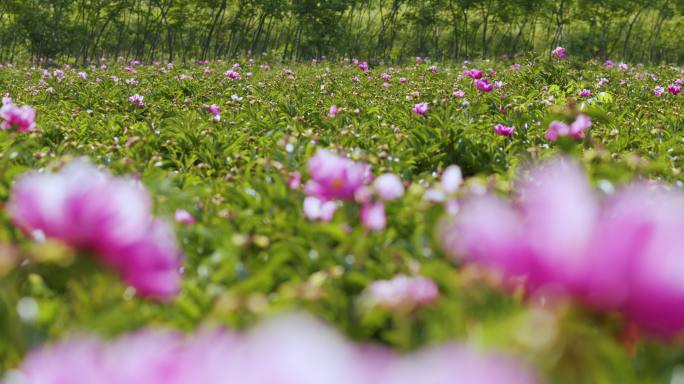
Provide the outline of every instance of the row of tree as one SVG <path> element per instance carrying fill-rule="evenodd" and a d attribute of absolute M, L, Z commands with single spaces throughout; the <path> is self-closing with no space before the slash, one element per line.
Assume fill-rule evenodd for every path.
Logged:
<path fill-rule="evenodd" d="M 401 60 L 416 55 L 444 59 L 510 57 L 529 51 L 548 51 L 557 45 L 563 45 L 575 56 L 605 58 L 650 62 L 684 62 L 684 0 L 1 0 L 0 5 L 0 61 L 13 61 L 34 57 L 86 63 L 95 59 L 119 57 L 146 60 L 183 60 L 227 58 L 247 55 L 266 56 L 271 60 L 305 60 L 320 57 L 357 57 L 376 62 Z"/>

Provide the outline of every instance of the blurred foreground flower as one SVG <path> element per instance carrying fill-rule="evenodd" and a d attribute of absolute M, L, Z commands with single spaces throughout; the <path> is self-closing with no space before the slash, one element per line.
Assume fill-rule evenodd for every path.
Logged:
<path fill-rule="evenodd" d="M 684 193 L 668 191 L 662 186 L 634 185 L 602 201 L 597 200 L 581 169 L 571 161 L 557 161 L 537 168 L 520 188 L 520 201 L 511 203 L 492 196 L 478 197 L 464 203 L 461 212 L 453 223 L 443 228 L 442 238 L 445 248 L 454 256 L 488 266 L 510 278 L 522 278 L 530 294 L 568 295 L 598 309 L 619 311 L 647 330 L 659 335 L 669 336 L 684 331 L 684 283 L 684 236 Z"/>
<path fill-rule="evenodd" d="M 42 348 L 30 354 L 19 368 L 6 374 L 5 384 L 128 384 L 132 383 L 159 384 L 211 384 L 230 383 L 253 384 L 400 384 L 407 383 L 442 384 L 457 382 L 477 384 L 531 384 L 537 382 L 534 374 L 518 361 L 495 354 L 478 351 L 466 345 L 454 344 L 433 347 L 414 354 L 399 356 L 384 348 L 359 345 L 348 342 L 331 329 L 307 316 L 294 314 L 271 319 L 244 336 L 228 331 L 204 331 L 186 338 L 178 334 L 160 331 L 150 331 L 131 334 L 111 343 L 93 338 L 76 338 Z"/>
<path fill-rule="evenodd" d="M 150 197 L 143 186 L 131 179 L 117 178 L 97 168 L 84 159 L 76 159 L 56 173 L 31 173 L 21 176 L 13 187 L 10 201 L 7 208 L 15 224 L 27 234 L 38 240 L 46 238 L 59 240 L 72 247 L 92 253 L 101 263 L 113 269 L 142 295 L 160 299 L 169 298 L 179 291 L 180 285 L 179 269 L 181 257 L 174 235 L 167 222 L 152 217 Z"/>
<path fill-rule="evenodd" d="M 6 100 L 3 100 L 3 104 L 0 110 L 0 119 L 2 119 L 2 123 L 0 126 L 0 130 L 5 130 L 13 128 L 20 132 L 24 133 L 32 131 L 35 129 L 35 120 L 36 110 L 29 106 L 18 107 L 9 99 Z"/>

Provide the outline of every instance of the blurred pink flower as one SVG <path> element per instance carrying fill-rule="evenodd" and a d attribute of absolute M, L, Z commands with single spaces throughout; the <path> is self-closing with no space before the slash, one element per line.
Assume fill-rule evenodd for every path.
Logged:
<path fill-rule="evenodd" d="M 334 214 L 338 207 L 337 202 L 333 201 L 325 201 L 313 196 L 309 196 L 304 199 L 303 206 L 303 210 L 306 217 L 310 220 L 320 220 L 325 222 L 329 222 L 333 218 Z"/>
<path fill-rule="evenodd" d="M 428 111 L 429 109 L 428 104 L 427 102 L 423 102 L 421 103 L 415 104 L 412 110 L 413 110 L 414 113 L 421 116 L 425 115 Z"/>
<path fill-rule="evenodd" d="M 371 176 L 369 164 L 357 163 L 349 159 L 337 155 L 325 150 L 319 150 L 308 162 L 308 166 L 311 179 L 305 186 L 305 192 L 310 196 L 314 196 L 324 201 L 336 199 L 345 200 L 353 200 L 355 191 L 369 181 Z"/>
<path fill-rule="evenodd" d="M 398 199 L 402 197 L 404 193 L 404 188 L 403 184 L 401 180 L 397 175 L 391 173 L 387 173 L 377 177 L 373 182 L 373 186 L 381 199 L 386 201 Z"/>
<path fill-rule="evenodd" d="M 179 209 L 175 211 L 174 216 L 175 221 L 178 223 L 191 225 L 196 223 L 196 219 L 187 210 L 181 209 Z"/>
<path fill-rule="evenodd" d="M 461 169 L 456 165 L 449 165 L 444 171 L 441 177 L 441 184 L 442 188 L 445 192 L 450 194 L 456 192 L 463 182 L 463 178 Z"/>
<path fill-rule="evenodd" d="M 551 122 L 546 133 L 546 138 L 551 141 L 556 141 L 560 137 L 570 137 L 575 139 L 579 139 L 583 138 L 586 131 L 593 125 L 590 117 L 584 114 L 579 114 L 576 118 L 574 122 L 568 126 L 568 125 L 562 122 L 556 121 Z"/>
<path fill-rule="evenodd" d="M 21 176 L 13 187 L 7 209 L 15 224 L 29 235 L 57 239 L 72 247 L 92 253 L 101 263 L 117 271 L 123 280 L 135 288 L 141 295 L 161 299 L 171 298 L 180 288 L 180 277 L 178 271 L 181 261 L 181 252 L 177 247 L 174 235 L 168 224 L 151 216 L 150 197 L 142 186 L 130 179 L 118 178 L 98 169 L 84 159 L 73 160 L 57 173 L 31 173 Z"/>
<path fill-rule="evenodd" d="M 533 384 L 537 382 L 535 377 L 524 364 L 491 352 L 480 352 L 467 345 L 453 344 L 433 347 L 416 353 L 400 356 L 381 346 L 360 345 L 349 342 L 328 326 L 304 314 L 287 314 L 268 320 L 244 335 L 224 330 L 203 330 L 187 337 L 173 332 L 148 330 L 130 334 L 113 341 L 80 337 L 45 346 L 30 353 L 21 366 L 12 375 L 23 384 L 125 384 L 134 383 L 157 384 L 226 384 L 230 383 L 253 384 L 406 384 L 411 383 L 444 384 L 453 382 L 454 378 L 465 383 L 482 384 L 508 383 L 513 384 Z M 415 280 L 414 284 L 426 287 L 405 287 L 409 290 L 417 288 L 427 292 L 412 295 L 437 295 L 426 278 L 403 278 Z"/>
<path fill-rule="evenodd" d="M 587 97 L 591 96 L 591 90 L 587 89 L 582 89 L 579 94 L 580 97 Z"/>
<path fill-rule="evenodd" d="M 464 203 L 453 224 L 442 229 L 443 244 L 452 255 L 488 266 L 510 278 L 522 278 L 529 294 L 569 295 L 598 309 L 621 311 L 630 319 L 654 334 L 668 336 L 684 331 L 684 308 L 677 304 L 684 299 L 684 268 L 680 262 L 684 254 L 684 194 L 655 186 L 636 185 L 619 192 L 603 201 L 597 199 L 580 168 L 574 162 L 563 160 L 546 164 L 534 170 L 519 187 L 520 198 L 515 204 L 490 196 L 474 198 Z"/>
<path fill-rule="evenodd" d="M 464 75 L 473 79 L 481 79 L 483 76 L 483 71 L 478 69 L 472 69 L 464 71 Z"/>
<path fill-rule="evenodd" d="M 13 128 L 20 132 L 24 133 L 32 131 L 35 129 L 35 120 L 36 110 L 29 106 L 18 107 L 12 103 L 11 99 L 7 98 L 7 103 L 3 97 L 3 104 L 0 110 L 0 119 L 4 120 L 0 126 L 0 130 L 5 130 Z"/>
<path fill-rule="evenodd" d="M 504 136 L 509 136 L 513 134 L 515 130 L 515 128 L 511 126 L 510 127 L 502 124 L 497 124 L 494 126 L 494 130 L 497 135 Z"/>
<path fill-rule="evenodd" d="M 678 95 L 680 92 L 681 94 L 681 88 L 678 86 L 674 84 L 670 84 L 667 88 L 668 92 L 673 95 Z"/>
<path fill-rule="evenodd" d="M 288 179 L 288 186 L 289 188 L 294 190 L 299 188 L 301 184 L 301 176 L 300 172 L 295 171 L 295 172 L 290 173 Z"/>
<path fill-rule="evenodd" d="M 241 78 L 239 77 L 241 77 L 239 73 L 233 70 L 229 70 L 224 73 L 224 77 L 229 78 L 232 80 L 236 80 Z"/>
<path fill-rule="evenodd" d="M 482 78 L 480 79 L 475 81 L 474 84 L 477 89 L 481 91 L 488 92 L 492 91 L 493 89 L 493 85 L 489 83 L 489 82 L 486 78 Z"/>
<path fill-rule="evenodd" d="M 656 86 L 654 89 L 654 92 L 655 96 L 660 97 L 665 93 L 665 89 L 664 88 L 660 86 Z"/>
<path fill-rule="evenodd" d="M 379 280 L 372 283 L 368 289 L 368 294 L 371 305 L 390 310 L 405 310 L 410 311 L 422 306 L 429 304 L 436 300 L 439 294 L 436 284 L 431 280 L 422 276 L 410 277 L 400 274 L 389 280 Z"/>
<path fill-rule="evenodd" d="M 386 227 L 386 218 L 384 204 L 381 202 L 375 202 L 363 205 L 361 209 L 360 216 L 361 222 L 367 229 L 375 231 L 381 230 Z"/>
<path fill-rule="evenodd" d="M 142 107 L 146 105 L 144 101 L 144 96 L 141 96 L 137 94 L 134 95 L 129 97 L 128 100 L 130 103 L 135 105 L 139 107 Z"/>
<path fill-rule="evenodd" d="M 552 55 L 558 58 L 559 59 L 564 59 L 566 56 L 566 52 L 565 48 L 558 46 L 552 51 Z"/>

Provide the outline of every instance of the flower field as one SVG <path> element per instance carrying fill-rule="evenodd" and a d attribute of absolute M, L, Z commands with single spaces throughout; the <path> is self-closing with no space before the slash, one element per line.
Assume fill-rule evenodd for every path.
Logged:
<path fill-rule="evenodd" d="M 0 248 L 0 370 L 5 384 L 98 383 L 385 383 L 684 383 L 684 186 L 681 175 L 684 164 L 684 69 L 678 67 L 576 60 L 560 46 L 544 58 L 530 55 L 517 61 L 434 62 L 423 58 L 395 67 L 370 65 L 362 60 L 321 60 L 291 66 L 250 60 L 166 64 L 116 61 L 86 67 L 5 65 L 0 68 Z"/>

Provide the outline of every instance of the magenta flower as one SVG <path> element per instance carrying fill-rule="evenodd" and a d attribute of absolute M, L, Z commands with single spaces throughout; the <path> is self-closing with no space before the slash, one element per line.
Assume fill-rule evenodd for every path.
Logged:
<path fill-rule="evenodd" d="M 679 262 L 684 254 L 684 240 L 681 235 L 684 225 L 684 194 L 651 186 L 632 186 L 602 201 L 596 198 L 589 184 L 577 165 L 566 161 L 557 161 L 536 169 L 520 187 L 520 201 L 510 203 L 491 196 L 475 198 L 465 203 L 454 224 L 443 231 L 443 243 L 452 255 L 491 267 L 505 276 L 524 282 L 530 295 L 540 292 L 550 295 L 568 295 L 601 310 L 619 311 L 647 330 L 658 335 L 669 336 L 684 330 L 684 308 L 678 305 L 684 298 L 684 288 L 681 283 L 684 270 Z"/>
<path fill-rule="evenodd" d="M 216 104 L 212 104 L 206 108 L 213 117 L 212 119 L 217 122 L 220 121 L 221 116 L 220 115 L 220 111 L 221 113 L 220 107 Z"/>
<path fill-rule="evenodd" d="M 604 62 L 603 66 L 604 65 L 607 68 L 613 68 L 614 66 L 614 64 L 612 60 L 608 59 Z"/>
<path fill-rule="evenodd" d="M 229 78 L 232 80 L 235 80 L 240 79 L 241 76 L 240 76 L 239 72 L 237 72 L 231 69 L 232 70 L 229 70 L 224 73 L 224 77 Z"/>
<path fill-rule="evenodd" d="M 474 82 L 476 88 L 481 91 L 487 92 L 491 92 L 493 89 L 493 85 L 489 83 L 487 79 L 486 78 L 482 78 L 477 80 Z"/>
<path fill-rule="evenodd" d="M 96 168 L 84 160 L 79 159 L 70 163 L 59 172 L 42 174 L 32 173 L 21 176 L 12 189 L 11 198 L 7 208 L 14 223 L 28 235 L 57 239 L 70 246 L 90 253 L 103 264 L 116 271 L 122 279 L 135 288 L 142 295 L 160 299 L 170 298 L 180 289 L 180 277 L 178 273 L 181 256 L 172 231 L 166 223 L 151 217 L 150 197 L 140 184 L 128 179 L 118 178 Z"/>
<path fill-rule="evenodd" d="M 582 89 L 579 94 L 580 97 L 587 97 L 591 96 L 591 90 L 587 89 Z"/>
<path fill-rule="evenodd" d="M 398 310 L 411 311 L 431 303 L 438 298 L 439 292 L 436 284 L 431 280 L 422 276 L 410 277 L 400 274 L 389 280 L 379 280 L 372 283 L 369 287 L 367 292 L 371 305 L 388 310 Z"/>
<path fill-rule="evenodd" d="M 664 88 L 660 86 L 656 86 L 654 89 L 654 93 L 657 97 L 661 97 L 665 92 L 665 90 Z"/>
<path fill-rule="evenodd" d="M 555 121 L 551 122 L 546 133 L 546 138 L 551 141 L 556 141 L 560 137 L 570 137 L 574 139 L 580 139 L 584 137 L 584 133 L 593 125 L 590 117 L 584 114 L 581 114 L 577 116 L 575 121 L 569 126 L 563 122 Z"/>
<path fill-rule="evenodd" d="M 680 92 L 681 94 L 681 88 L 678 86 L 674 84 L 670 84 L 667 88 L 668 92 L 673 95 L 678 95 Z"/>
<path fill-rule="evenodd" d="M 128 100 L 130 103 L 135 105 L 139 107 L 143 107 L 146 105 L 144 101 L 144 96 L 141 96 L 137 94 L 134 95 L 129 97 Z"/>
<path fill-rule="evenodd" d="M 563 59 L 566 57 L 566 52 L 565 48 L 558 46 L 552 51 L 552 55 L 562 60 Z"/>
<path fill-rule="evenodd" d="M 400 77 L 398 80 L 399 82 L 403 84 L 407 82 L 407 79 L 403 77 Z"/>
<path fill-rule="evenodd" d="M 433 73 L 433 74 L 438 72 L 438 67 L 434 65 L 432 65 L 429 69 L 430 72 Z"/>
<path fill-rule="evenodd" d="M 413 110 L 414 113 L 421 116 L 425 115 L 428 111 L 429 110 L 427 102 L 423 102 L 421 103 L 415 104 L 412 110 Z"/>
<path fill-rule="evenodd" d="M 376 191 L 381 199 L 385 201 L 398 199 L 402 197 L 404 193 L 404 188 L 403 184 L 401 180 L 397 175 L 390 173 L 386 173 L 376 178 L 373 183 L 373 186 Z"/>
<path fill-rule="evenodd" d="M 349 159 L 334 154 L 325 150 L 319 150 L 308 162 L 308 166 L 311 179 L 305 186 L 305 192 L 310 196 L 314 196 L 324 201 L 339 199 L 340 200 L 353 200 L 355 191 L 369 181 L 371 174 L 369 165 L 355 162 Z"/>
<path fill-rule="evenodd" d="M 515 71 L 519 71 L 521 68 L 521 64 L 517 63 L 513 63 L 515 64 L 511 65 L 511 69 Z"/>
<path fill-rule="evenodd" d="M 497 135 L 504 136 L 509 136 L 513 134 L 515 130 L 515 128 L 511 126 L 510 127 L 502 124 L 497 124 L 494 126 L 494 130 Z"/>
<path fill-rule="evenodd" d="M 0 110 L 0 117 L 3 121 L 0 125 L 0 130 L 7 130 L 13 128 L 20 132 L 24 133 L 33 131 L 35 128 L 35 120 L 36 110 L 29 106 L 18 107 L 12 103 L 11 99 L 7 98 L 7 100 L 3 99 L 3 104 Z"/>
<path fill-rule="evenodd" d="M 477 80 L 482 78 L 483 76 L 483 71 L 478 69 L 472 69 L 464 71 L 464 75 L 473 79 Z"/>
<path fill-rule="evenodd" d="M 628 70 L 629 68 L 629 66 L 625 63 L 620 63 L 618 67 L 620 71 L 624 71 L 623 72 Z"/>
<path fill-rule="evenodd" d="M 364 61 L 364 62 L 359 63 L 358 66 L 359 69 L 364 72 L 368 71 L 369 67 L 367 62 Z"/>
<path fill-rule="evenodd" d="M 186 210 L 182 209 L 177 209 L 174 214 L 174 218 L 177 223 L 191 225 L 196 223 L 196 219 L 193 217 L 191 213 Z"/>

